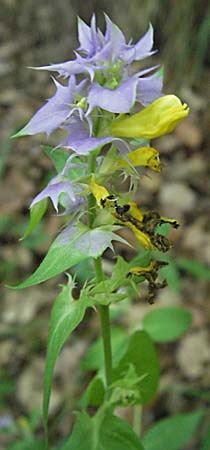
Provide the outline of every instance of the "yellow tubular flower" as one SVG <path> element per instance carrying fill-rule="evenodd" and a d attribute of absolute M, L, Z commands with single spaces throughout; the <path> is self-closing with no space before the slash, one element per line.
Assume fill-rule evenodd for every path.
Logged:
<path fill-rule="evenodd" d="M 134 202 L 129 203 L 122 206 L 118 205 L 116 199 L 112 205 L 113 210 L 112 214 L 118 221 L 131 229 L 142 246 L 147 249 L 156 249 L 160 251 L 165 252 L 171 248 L 171 244 L 169 240 L 165 237 L 155 232 L 156 226 L 165 223 L 170 223 L 175 229 L 180 225 L 174 220 L 161 217 L 159 213 L 155 211 L 142 212 L 137 206 Z M 106 206 L 104 202 L 104 207 L 109 207 L 109 204 Z"/>
<path fill-rule="evenodd" d="M 159 213 L 155 211 L 142 212 L 137 206 L 136 203 L 132 202 L 122 205 L 124 206 L 119 205 L 115 196 L 111 195 L 106 196 L 107 191 L 103 187 L 98 185 L 94 182 L 92 182 L 92 192 L 96 199 L 99 207 L 109 209 L 111 213 L 119 223 L 130 228 L 134 233 L 138 241 L 144 248 L 149 250 L 155 249 L 166 253 L 172 246 L 170 241 L 165 237 L 155 232 L 157 225 L 164 223 L 170 223 L 174 228 L 178 228 L 179 224 L 174 220 L 161 217 Z"/>
<path fill-rule="evenodd" d="M 131 152 L 126 154 L 126 155 L 128 159 L 134 167 L 142 166 L 147 167 L 156 172 L 160 173 L 161 169 L 159 158 L 159 154 L 157 150 L 151 147 L 141 147 Z M 116 168 L 127 167 L 125 168 L 130 167 L 128 162 L 123 158 L 122 157 L 118 159 L 117 163 Z"/>
<path fill-rule="evenodd" d="M 128 222 L 126 223 L 125 223 L 134 233 L 137 239 L 142 246 L 144 248 L 147 250 L 155 250 L 156 248 L 156 246 L 152 243 L 149 235 L 140 230 L 133 224 L 129 222 Z"/>
<path fill-rule="evenodd" d="M 159 98 L 138 113 L 125 119 L 117 120 L 112 124 L 112 135 L 119 137 L 130 138 L 141 138 L 141 137 L 150 139 L 172 132 L 181 120 L 189 114 L 189 107 L 181 102 L 179 98 L 173 95 L 166 95 Z"/>
<path fill-rule="evenodd" d="M 154 281 L 156 279 L 158 272 L 159 269 L 167 265 L 168 265 L 168 263 L 163 261 L 157 261 L 151 260 L 153 261 L 150 261 L 149 265 L 145 267 L 139 266 L 135 266 L 130 269 L 128 275 L 133 275 L 140 276 L 143 274 L 151 273 L 152 276 Z"/>
<path fill-rule="evenodd" d="M 158 274 L 159 269 L 160 269 L 168 264 L 167 262 L 161 261 L 156 261 L 152 260 L 148 266 L 144 267 L 139 266 L 133 267 L 129 270 L 128 276 L 133 276 L 131 275 L 137 276 L 144 277 L 144 279 L 148 281 L 148 300 L 150 304 L 154 303 L 155 296 L 157 291 L 157 289 L 163 288 L 167 286 L 167 282 L 168 281 L 164 280 L 161 282 L 157 282 Z"/>
<path fill-rule="evenodd" d="M 102 208 L 101 201 L 102 200 L 109 196 L 109 193 L 105 187 L 100 185 L 96 183 L 95 182 L 93 177 L 92 176 L 89 186 L 91 194 L 92 193 L 96 200 L 97 204 L 100 208 Z"/>
<path fill-rule="evenodd" d="M 141 211 L 137 206 L 135 202 L 129 202 L 128 204 L 130 208 L 129 207 L 129 212 L 133 217 L 139 221 L 142 221 L 143 217 L 143 213 Z"/>

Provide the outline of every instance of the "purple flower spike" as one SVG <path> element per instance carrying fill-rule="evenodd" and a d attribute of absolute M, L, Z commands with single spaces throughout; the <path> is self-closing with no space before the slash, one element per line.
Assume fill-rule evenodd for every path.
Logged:
<path fill-rule="evenodd" d="M 44 66 L 35 68 L 39 70 L 56 71 L 61 77 L 68 77 L 73 74 L 89 73 L 91 81 L 93 81 L 95 73 L 106 68 L 112 69 L 113 65 L 114 64 L 122 63 L 121 75 L 125 74 L 125 69 L 134 61 L 143 59 L 153 54 L 152 48 L 153 44 L 153 29 L 151 24 L 148 30 L 145 34 L 136 44 L 126 43 L 124 35 L 117 25 L 114 24 L 107 15 L 105 15 L 106 27 L 105 35 L 98 29 L 96 27 L 95 15 L 92 15 L 91 24 L 89 27 L 82 19 L 78 18 L 78 37 L 80 45 L 75 53 L 76 58 L 72 61 Z"/>
<path fill-rule="evenodd" d="M 69 79 L 68 85 L 64 86 L 55 80 L 56 92 L 35 114 L 26 126 L 15 135 L 16 137 L 30 134 L 45 133 L 48 137 L 51 132 L 58 128 L 63 128 L 68 130 L 70 134 L 60 145 L 71 149 L 80 154 L 84 154 L 115 139 L 111 136 L 101 137 L 91 137 L 94 130 L 94 117 L 91 113 L 104 115 L 103 111 L 116 114 L 129 113 L 136 102 L 140 102 L 145 107 L 161 96 L 162 81 L 156 74 L 151 76 L 151 71 L 157 68 L 157 66 L 131 73 L 131 63 L 149 56 L 153 53 L 152 49 L 153 43 L 153 29 L 151 25 L 143 37 L 135 44 L 127 43 L 121 30 L 105 14 L 106 28 L 104 34 L 96 26 L 96 19 L 94 14 L 89 27 L 83 20 L 78 19 L 78 31 L 79 45 L 74 60 L 48 66 L 44 66 L 39 69 L 43 70 L 56 71 L 60 75 Z M 76 81 L 76 74 L 84 74 L 83 80 L 77 86 Z M 84 126 L 79 126 L 80 121 L 85 121 L 89 128 L 88 136 Z M 78 118 L 79 122 L 74 120 Z M 123 145 L 121 141 L 120 148 Z M 118 145 L 118 141 L 114 142 Z"/>

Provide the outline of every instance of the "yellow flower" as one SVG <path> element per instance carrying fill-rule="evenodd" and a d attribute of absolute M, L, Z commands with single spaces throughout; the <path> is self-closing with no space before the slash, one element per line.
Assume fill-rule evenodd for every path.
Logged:
<path fill-rule="evenodd" d="M 139 112 L 128 118 L 114 121 L 112 125 L 112 135 L 119 137 L 132 138 L 142 138 L 140 137 L 151 139 L 173 131 L 180 121 L 189 114 L 189 108 L 186 104 L 182 104 L 179 98 L 173 95 L 166 95 L 159 98 Z"/>
<path fill-rule="evenodd" d="M 157 291 L 157 289 L 163 288 L 167 286 L 167 283 L 165 279 L 161 282 L 157 282 L 158 273 L 159 269 L 160 269 L 167 265 L 169 263 L 162 261 L 156 261 L 152 260 L 148 266 L 144 267 L 139 266 L 133 267 L 129 270 L 128 276 L 133 276 L 131 275 L 143 277 L 147 280 L 149 285 L 148 288 L 148 300 L 150 304 L 154 303 L 155 296 Z"/>
<path fill-rule="evenodd" d="M 158 250 L 164 252 L 168 251 L 171 247 L 170 241 L 165 237 L 155 232 L 158 224 L 168 223 L 176 229 L 179 225 L 175 220 L 161 217 L 159 213 L 155 211 L 142 212 L 137 206 L 135 202 L 128 203 L 122 206 L 118 204 L 116 197 L 114 195 L 110 195 L 106 188 L 96 183 L 94 178 L 92 176 L 89 187 L 90 191 L 94 196 L 99 207 L 108 209 L 117 222 L 128 227 L 132 230 L 140 244 L 146 249 L 151 250 Z"/>
<path fill-rule="evenodd" d="M 151 237 L 146 233 L 140 230 L 134 225 L 131 223 L 127 222 L 126 224 L 134 233 L 138 241 L 143 248 L 147 250 L 155 250 L 156 248 L 156 247 L 151 241 Z"/>
<path fill-rule="evenodd" d="M 123 206 L 119 206 L 115 200 L 112 209 L 112 213 L 115 218 L 121 223 L 125 226 L 128 226 L 134 233 L 136 237 L 142 246 L 146 249 L 155 249 L 164 252 L 168 251 L 171 247 L 170 241 L 165 237 L 155 232 L 157 225 L 165 223 L 170 223 L 175 229 L 180 225 L 174 220 L 163 217 L 161 217 L 159 213 L 155 211 L 142 212 L 137 206 L 134 202 L 128 203 Z"/>
<path fill-rule="evenodd" d="M 168 263 L 164 261 L 159 261 L 153 260 L 151 261 L 150 261 L 149 265 L 145 267 L 139 266 L 135 266 L 130 269 L 128 275 L 143 276 L 147 277 L 147 273 L 151 275 L 151 278 L 155 281 L 157 277 L 158 271 L 161 268 L 167 265 Z"/>
<path fill-rule="evenodd" d="M 94 177 L 92 177 L 89 186 L 91 194 L 92 193 L 96 200 L 97 204 L 101 209 L 102 207 L 101 200 L 102 200 L 109 196 L 109 193 L 105 187 L 96 183 L 95 184 Z"/>
<path fill-rule="evenodd" d="M 129 212 L 133 218 L 134 218 L 141 222 L 143 218 L 143 214 L 139 208 L 137 206 L 135 202 L 130 202 L 128 203 L 129 207 Z"/>
<path fill-rule="evenodd" d="M 141 166 L 148 167 L 154 171 L 160 173 L 161 169 L 159 158 L 159 154 L 157 150 L 151 147 L 141 147 L 131 152 L 126 154 L 126 156 L 133 166 L 136 167 Z M 129 163 L 123 158 L 122 157 L 118 159 L 116 166 L 118 168 L 125 167 L 129 167 Z"/>

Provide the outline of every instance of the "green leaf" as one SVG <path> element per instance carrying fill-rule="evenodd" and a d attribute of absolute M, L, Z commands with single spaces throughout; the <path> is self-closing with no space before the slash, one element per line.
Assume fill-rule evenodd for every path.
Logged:
<path fill-rule="evenodd" d="M 198 411 L 188 414 L 183 414 L 175 415 L 165 419 L 159 421 L 151 428 L 146 432 L 143 438 L 143 443 L 145 447 L 145 450 L 161 450 L 165 449 L 170 450 L 181 450 L 185 444 L 189 441 L 193 434 L 196 430 L 203 416 L 203 411 Z"/>
<path fill-rule="evenodd" d="M 191 388 L 184 390 L 184 394 L 188 396 L 195 397 L 202 399 L 208 402 L 210 402 L 210 394 L 209 390 L 201 389 L 196 389 Z"/>
<path fill-rule="evenodd" d="M 210 448 L 210 426 L 208 430 L 208 431 L 205 437 L 204 438 L 203 443 L 202 441 L 202 446 L 201 450 L 209 450 Z"/>
<path fill-rule="evenodd" d="M 176 265 L 174 262 L 170 261 L 169 265 L 161 269 L 161 276 L 166 278 L 169 288 L 176 293 L 179 293 L 181 288 L 180 287 L 180 275 Z"/>
<path fill-rule="evenodd" d="M 53 163 L 58 173 L 62 171 L 69 157 L 69 154 L 60 149 L 54 148 L 47 146 L 43 146 L 43 149 L 45 153 L 46 153 Z M 75 157 L 71 159 L 71 165 L 69 169 L 68 174 L 69 179 L 73 181 L 74 180 L 85 175 L 86 170 L 86 166 L 85 165 L 78 156 L 75 156 Z M 76 165 L 78 166 L 74 166 L 74 164 Z"/>
<path fill-rule="evenodd" d="M 170 259 L 168 259 L 164 257 L 160 259 L 165 260 L 168 262 L 168 265 L 162 268 L 161 269 L 161 278 L 166 279 L 168 285 L 171 289 L 172 290 L 177 293 L 180 292 L 180 277 L 179 272 L 177 268 L 177 265 Z"/>
<path fill-rule="evenodd" d="M 165 223 L 164 224 L 158 225 L 156 228 L 156 232 L 161 235 L 163 236 L 167 236 L 169 232 L 170 228 L 169 224 Z"/>
<path fill-rule="evenodd" d="M 110 385 L 111 394 L 108 401 L 110 405 L 119 406 L 123 406 L 125 407 L 131 405 L 141 404 L 142 400 L 141 393 L 141 384 L 144 379 L 149 375 L 145 374 L 139 377 L 137 374 L 134 365 L 130 364 L 128 367 L 127 371 L 123 374 L 122 378 L 119 378 Z"/>
<path fill-rule="evenodd" d="M 48 199 L 46 198 L 37 203 L 33 206 L 30 209 L 30 220 L 27 228 L 23 236 L 20 240 L 22 240 L 26 238 L 31 233 L 42 218 L 47 208 L 48 203 Z"/>
<path fill-rule="evenodd" d="M 129 264 L 129 266 L 130 268 L 137 265 L 142 266 L 147 266 L 149 263 L 152 257 L 152 252 L 151 250 L 147 250 L 139 253 L 137 255 Z"/>
<path fill-rule="evenodd" d="M 137 147 L 137 146 L 141 147 L 142 146 L 149 146 L 150 140 L 151 139 L 141 138 L 133 138 L 132 140 L 131 138 L 130 144 Z"/>
<path fill-rule="evenodd" d="M 110 285 L 112 286 L 112 290 L 116 290 L 120 287 L 121 287 L 123 283 L 127 273 L 129 270 L 129 264 L 120 256 L 118 256 L 117 261 L 114 267 L 112 275 L 111 274 Z"/>
<path fill-rule="evenodd" d="M 47 429 L 47 420 L 49 403 L 52 381 L 54 366 L 59 353 L 65 342 L 69 336 L 82 320 L 84 316 L 87 307 L 90 306 L 85 299 L 81 296 L 79 300 L 74 300 L 72 296 L 72 291 L 74 284 L 70 276 L 69 277 L 68 284 L 62 288 L 61 292 L 57 298 L 53 307 L 50 319 L 46 361 L 44 376 L 44 387 L 43 410 L 45 428 Z"/>
<path fill-rule="evenodd" d="M 11 136 L 11 139 L 21 137 L 27 136 L 30 135 L 26 132 L 25 131 L 25 126 L 18 131 L 18 132 Z"/>
<path fill-rule="evenodd" d="M 75 275 L 76 279 L 79 283 L 83 284 L 89 280 L 95 278 L 95 274 L 94 265 L 93 265 L 91 260 L 86 260 L 84 261 L 83 261 L 74 266 L 71 270 L 71 274 Z"/>
<path fill-rule="evenodd" d="M 188 311 L 182 308 L 176 307 L 165 307 L 157 309 L 151 311 L 145 315 L 142 322 L 144 330 L 150 335 L 151 339 L 157 342 L 169 342 L 174 340 L 181 336 L 184 332 L 185 333 L 190 326 L 192 322 L 192 314 Z"/>
<path fill-rule="evenodd" d="M 102 338 L 99 338 L 90 346 L 87 352 L 83 358 L 81 362 L 81 367 L 83 371 L 92 370 L 98 370 L 102 369 L 104 364 L 103 349 L 103 345 Z M 112 346 L 113 360 L 113 364 L 117 364 L 124 353 L 126 348 L 127 337 L 124 331 L 120 328 L 113 327 L 111 331 Z"/>
<path fill-rule="evenodd" d="M 65 152 L 61 149 L 54 148 L 46 146 L 43 146 L 43 149 L 45 153 L 46 153 L 53 163 L 58 173 L 62 171 L 69 157 L 69 154 Z M 77 156 L 71 159 L 71 165 L 68 172 L 68 176 L 71 181 L 75 180 L 85 175 L 86 167 L 84 163 L 82 162 L 78 156 Z M 77 166 L 76 168 L 74 165 L 75 163 Z"/>
<path fill-rule="evenodd" d="M 164 66 L 163 66 L 158 70 L 156 72 L 156 77 L 162 79 L 163 81 L 164 75 Z"/>
<path fill-rule="evenodd" d="M 114 290 L 114 292 L 118 290 L 123 284 L 127 284 L 128 280 L 126 279 L 126 275 L 129 270 L 129 264 L 122 259 L 124 258 L 118 257 L 117 263 L 115 264 L 111 278 L 107 278 L 102 281 L 94 286 L 91 291 L 91 295 L 94 295 L 99 296 L 101 293 L 102 297 L 105 293 L 106 296 L 107 302 L 111 295 L 113 295 L 117 298 L 117 294 L 111 294 Z M 120 295 L 125 298 L 126 297 L 126 293 Z"/>
<path fill-rule="evenodd" d="M 91 450 L 94 448 L 93 445 L 93 419 L 90 418 L 86 412 L 77 412 L 76 415 L 76 422 L 74 426 L 73 431 L 70 437 L 67 441 L 65 445 L 60 449 L 63 450 Z"/>
<path fill-rule="evenodd" d="M 13 288 L 20 289 L 35 285 L 47 280 L 65 271 L 74 265 L 90 257 L 95 258 L 101 255 L 108 247 L 112 248 L 111 242 L 114 240 L 124 242 L 122 238 L 112 232 L 114 226 L 104 226 L 92 229 L 90 229 L 86 226 L 82 224 L 78 224 L 76 225 L 71 223 L 68 227 L 61 232 L 51 246 L 47 254 L 42 262 L 35 272 L 25 281 Z"/>
<path fill-rule="evenodd" d="M 186 258 L 180 258 L 176 260 L 176 262 L 179 268 L 191 274 L 195 277 L 199 279 L 210 280 L 210 269 L 206 266 L 202 264 L 195 260 L 191 260 Z"/>
<path fill-rule="evenodd" d="M 144 450 L 139 438 L 134 432 L 128 423 L 117 417 L 107 412 L 105 413 L 99 410 L 99 411 L 92 419 L 84 412 L 77 413 L 77 419 L 72 434 L 69 439 L 61 450 Z"/>
<path fill-rule="evenodd" d="M 99 406 L 103 403 L 105 395 L 105 387 L 103 381 L 101 377 L 97 375 L 91 380 L 84 394 L 80 400 L 79 403 L 79 407 L 82 408 L 87 408 L 87 406 Z"/>
<path fill-rule="evenodd" d="M 61 172 L 65 165 L 65 164 L 69 157 L 69 154 L 61 149 L 53 148 L 49 146 L 42 146 L 42 148 L 49 158 L 50 158 L 54 165 L 57 171 L 57 172 Z"/>
<path fill-rule="evenodd" d="M 99 439 L 100 446 L 96 446 L 96 450 L 140 450 L 144 450 L 143 446 L 139 438 L 135 433 L 131 427 L 127 422 L 116 416 L 109 414 L 104 419 L 101 424 Z"/>
<path fill-rule="evenodd" d="M 159 377 L 159 366 L 157 354 L 154 346 L 148 334 L 144 331 L 136 331 L 130 338 L 127 350 L 117 366 L 113 371 L 113 382 L 118 379 L 123 378 L 123 375 L 129 370 L 129 365 L 133 365 L 135 369 L 137 376 L 142 377 L 141 382 L 139 386 L 141 401 L 142 404 L 146 403 L 153 398 L 154 395 L 157 390 Z"/>

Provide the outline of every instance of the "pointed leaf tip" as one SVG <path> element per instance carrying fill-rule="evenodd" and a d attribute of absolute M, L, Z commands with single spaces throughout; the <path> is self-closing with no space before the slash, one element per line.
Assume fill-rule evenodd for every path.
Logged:
<path fill-rule="evenodd" d="M 25 128 L 25 127 L 21 129 L 16 133 L 14 134 L 10 137 L 12 139 L 20 137 L 23 137 L 29 135 L 29 132 L 28 134 L 25 130 L 24 132 Z"/>

